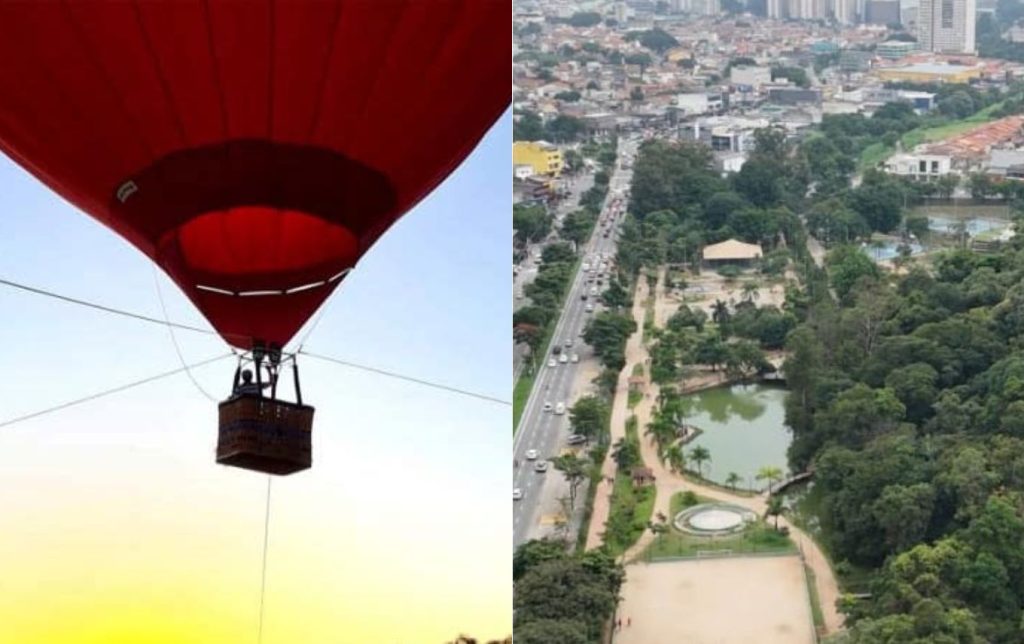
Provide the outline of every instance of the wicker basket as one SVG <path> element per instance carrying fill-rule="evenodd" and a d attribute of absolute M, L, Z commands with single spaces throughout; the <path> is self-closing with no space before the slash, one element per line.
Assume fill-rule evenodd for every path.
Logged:
<path fill-rule="evenodd" d="M 311 432 L 314 407 L 261 397 L 257 395 L 243 395 L 219 403 L 219 433 L 217 451 L 217 463 L 273 474 L 284 475 L 311 468 Z"/>

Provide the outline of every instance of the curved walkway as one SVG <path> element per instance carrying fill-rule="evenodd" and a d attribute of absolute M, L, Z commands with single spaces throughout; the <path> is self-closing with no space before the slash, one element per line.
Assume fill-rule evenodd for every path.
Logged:
<path fill-rule="evenodd" d="M 645 396 L 632 411 L 637 417 L 642 459 L 655 475 L 656 497 L 652 517 L 659 512 L 669 517 L 671 497 L 679 492 L 690 491 L 705 497 L 746 507 L 763 516 L 767 508 L 767 494 L 751 497 L 738 495 L 685 478 L 668 469 L 658 458 L 656 445 L 646 433 L 660 389 L 657 384 L 649 381 L 649 370 L 645 368 Z M 827 635 L 843 629 L 843 616 L 835 607 L 840 594 L 834 574 L 826 557 L 814 540 L 784 517 L 779 517 L 779 524 L 789 528 L 791 538 L 802 553 L 807 564 L 813 570 Z M 633 315 L 640 329 L 626 342 L 626 366 L 620 375 L 612 412 L 611 429 L 613 443 L 625 434 L 625 422 L 628 415 L 628 380 L 634 364 L 646 364 L 648 352 L 643 340 L 644 302 L 648 294 L 646 279 L 639 279 L 634 299 Z M 599 546 L 604 526 L 608 516 L 611 486 L 604 480 L 598 488 L 587 541 L 587 549 Z M 624 555 L 625 561 L 634 562 L 656 537 L 646 529 L 637 542 Z M 614 477 L 615 464 L 609 453 L 602 470 L 605 477 Z M 660 295 L 665 274 L 660 271 L 655 293 Z M 599 515 L 599 500 L 602 507 Z"/>

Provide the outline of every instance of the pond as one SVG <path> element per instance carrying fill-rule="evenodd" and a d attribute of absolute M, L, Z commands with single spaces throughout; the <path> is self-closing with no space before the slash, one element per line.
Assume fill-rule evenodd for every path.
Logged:
<path fill-rule="evenodd" d="M 998 232 L 1010 227 L 1010 222 L 998 219 L 978 218 L 967 218 L 943 215 L 933 215 L 928 218 L 930 230 L 947 234 L 956 234 L 958 225 L 963 225 L 969 235 L 974 236 L 992 231 Z"/>
<path fill-rule="evenodd" d="M 874 241 L 870 243 L 862 243 L 861 250 L 877 262 L 891 260 L 899 255 L 898 249 L 902 242 L 891 240 L 886 240 L 884 241 Z M 923 247 L 918 242 L 910 242 L 911 254 L 916 256 L 924 251 Z"/>
<path fill-rule="evenodd" d="M 710 452 L 711 460 L 703 465 L 704 476 L 723 485 L 729 472 L 736 472 L 742 479 L 741 488 L 760 487 L 764 484 L 755 479 L 758 470 L 765 466 L 775 466 L 788 473 L 786 452 L 791 440 L 791 434 L 785 423 L 784 403 L 789 392 L 781 387 L 758 384 L 738 384 L 698 392 L 684 397 L 689 404 L 686 422 L 704 431 L 697 438 L 685 446 L 684 451 L 688 454 L 695 446 L 703 446 Z M 688 463 L 688 467 L 694 467 L 695 463 Z"/>

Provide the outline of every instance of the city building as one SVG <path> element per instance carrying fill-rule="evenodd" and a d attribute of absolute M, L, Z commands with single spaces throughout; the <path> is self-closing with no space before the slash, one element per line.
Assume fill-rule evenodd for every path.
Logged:
<path fill-rule="evenodd" d="M 920 154 L 897 154 L 885 161 L 884 166 L 885 172 L 898 176 L 912 179 L 918 181 L 933 181 L 949 173 L 951 169 L 951 157 L 944 155 Z"/>
<path fill-rule="evenodd" d="M 717 112 L 723 110 L 723 100 L 722 95 L 717 93 L 711 94 L 703 92 L 697 93 L 685 93 L 677 94 L 675 100 L 675 106 L 683 115 L 688 116 L 699 115 L 711 112 Z"/>
<path fill-rule="evenodd" d="M 918 83 L 966 83 L 981 76 L 983 70 L 982 66 L 970 66 L 952 65 L 941 63 L 920 63 L 883 69 L 877 72 L 879 78 L 885 81 L 906 81 Z"/>
<path fill-rule="evenodd" d="M 760 89 L 761 86 L 772 82 L 771 71 L 769 67 L 751 66 L 735 66 L 730 69 L 730 84 L 735 85 L 748 86 L 756 90 Z"/>
<path fill-rule="evenodd" d="M 748 152 L 753 150 L 755 144 L 754 137 L 754 132 L 758 129 L 769 126 L 770 122 L 766 119 L 751 119 L 736 117 L 725 116 L 698 119 L 681 127 L 679 133 L 681 139 L 699 142 L 709 147 L 716 152 Z"/>
<path fill-rule="evenodd" d="M 815 42 L 810 45 L 810 51 L 816 55 L 827 55 L 837 53 L 839 50 L 839 45 L 832 41 L 824 40 Z"/>
<path fill-rule="evenodd" d="M 881 25 L 901 24 L 901 9 L 899 0 L 869 0 L 866 4 L 866 8 L 865 23 Z"/>
<path fill-rule="evenodd" d="M 1020 179 L 1022 174 L 1021 170 L 1024 169 L 1024 150 L 1010 149 L 1012 150 L 995 149 L 991 151 L 990 158 L 987 165 L 986 172 L 991 175 L 1015 179 Z"/>
<path fill-rule="evenodd" d="M 792 19 L 805 20 L 813 20 L 824 19 L 826 16 L 826 0 L 788 0 L 788 17 Z"/>
<path fill-rule="evenodd" d="M 542 141 L 532 142 L 518 141 L 513 143 L 513 165 L 530 165 L 536 175 L 549 175 L 558 177 L 564 165 L 562 153 L 556 146 Z"/>
<path fill-rule="evenodd" d="M 850 73 L 851 72 L 863 72 L 868 70 L 871 65 L 872 56 L 871 52 L 858 50 L 844 50 L 840 52 L 839 67 L 842 72 Z"/>
<path fill-rule="evenodd" d="M 880 42 L 877 46 L 876 52 L 879 57 L 893 60 L 897 60 L 906 56 L 913 52 L 917 49 L 917 43 L 913 42 L 899 41 L 893 41 Z"/>
<path fill-rule="evenodd" d="M 831 0 L 832 4 L 832 16 L 839 24 L 846 25 L 853 25 L 857 23 L 858 17 L 856 0 Z"/>
<path fill-rule="evenodd" d="M 917 38 L 922 50 L 943 53 L 965 53 L 972 54 L 976 52 L 975 41 L 975 0 L 919 0 L 917 26 Z"/>
<path fill-rule="evenodd" d="M 820 104 L 822 99 L 822 94 L 820 89 L 816 88 L 810 88 L 806 89 L 798 87 L 788 86 L 780 87 L 768 87 L 768 98 L 769 102 L 783 105 L 793 105 L 809 103 L 812 104 Z"/>

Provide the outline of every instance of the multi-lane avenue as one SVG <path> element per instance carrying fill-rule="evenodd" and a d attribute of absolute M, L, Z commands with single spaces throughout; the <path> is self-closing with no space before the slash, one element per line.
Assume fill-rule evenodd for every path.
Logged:
<path fill-rule="evenodd" d="M 586 310 L 588 304 L 596 304 L 597 298 L 589 296 L 595 285 L 587 283 L 588 276 L 597 271 L 584 272 L 583 263 L 592 265 L 603 257 L 609 262 L 615 255 L 616 231 L 624 212 L 625 202 L 621 195 L 629 186 L 632 170 L 619 163 L 610 178 L 609 191 L 593 235 L 581 252 L 584 260 L 570 287 L 561 316 L 557 322 L 548 354 L 538 361 L 541 365 L 515 434 L 513 485 L 523 497 L 513 502 L 514 547 L 529 539 L 539 537 L 541 515 L 559 512 L 558 499 L 568 492 L 563 475 L 550 466 L 545 473 L 536 471 L 536 463 L 558 456 L 570 434 L 568 410 L 575 401 L 569 399 L 581 363 L 569 362 L 548 366 L 554 347 L 560 345 L 562 353 L 575 354 L 582 360 L 593 359 L 593 352 L 584 345 L 581 336 L 587 322 L 601 306 L 596 306 L 593 313 Z M 638 144 L 635 140 L 619 139 L 618 159 L 633 158 Z M 557 414 L 559 403 L 565 406 L 565 413 Z M 531 449 L 537 453 L 536 459 L 528 459 Z M 589 295 L 585 302 L 581 296 L 585 293 Z"/>
<path fill-rule="evenodd" d="M 537 275 L 539 264 L 539 256 L 547 244 L 557 240 L 557 234 L 551 233 L 546 240 L 536 244 L 528 244 L 526 249 L 525 258 L 517 266 L 518 270 L 513 279 L 513 311 L 530 303 L 524 293 L 524 289 Z M 581 195 L 593 186 L 593 173 L 588 171 L 577 177 L 572 178 L 568 183 L 568 196 L 559 203 L 555 210 L 553 223 L 559 227 L 566 215 L 579 207 L 578 203 Z M 526 344 L 517 344 L 513 339 L 513 378 L 518 378 L 524 366 L 525 360 L 524 351 Z"/>

